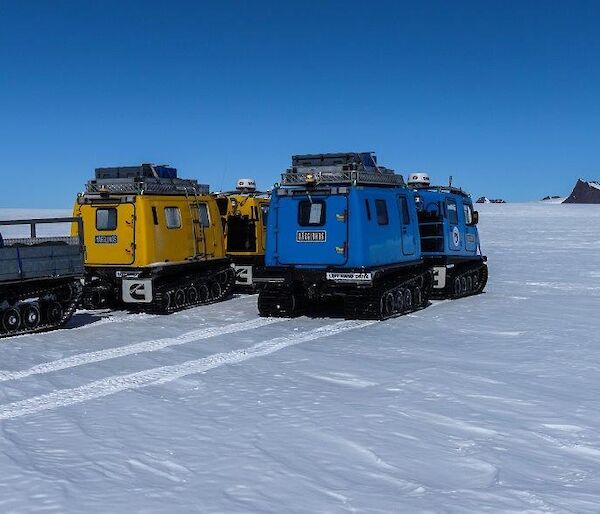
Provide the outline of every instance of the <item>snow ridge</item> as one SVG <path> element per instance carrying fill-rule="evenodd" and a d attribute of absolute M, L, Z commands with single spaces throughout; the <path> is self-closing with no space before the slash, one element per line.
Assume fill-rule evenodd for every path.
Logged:
<path fill-rule="evenodd" d="M 0 406 L 0 420 L 17 418 L 43 411 L 76 404 L 112 395 L 125 390 L 132 390 L 154 385 L 164 384 L 189 375 L 201 373 L 229 364 L 240 363 L 247 360 L 272 354 L 282 349 L 302 343 L 373 325 L 378 321 L 366 321 L 350 320 L 335 323 L 291 336 L 281 337 L 255 344 L 249 347 L 228 352 L 214 354 L 204 358 L 188 361 L 178 365 L 157 367 L 130 374 L 107 377 L 76 388 L 65 389 Z M 219 329 L 221 334 L 223 329 Z"/>
<path fill-rule="evenodd" d="M 284 321 L 283 319 L 271 318 L 258 318 L 253 320 L 231 324 L 225 326 L 199 329 L 182 334 L 174 338 L 168 338 L 153 340 L 92 352 L 78 354 L 65 358 L 38 364 L 28 369 L 17 371 L 8 371 L 0 370 L 0 382 L 25 378 L 34 375 L 43 374 L 93 363 L 122 357 L 135 354 L 157 351 L 168 347 L 181 345 L 218 336 L 259 328 L 272 324 Z"/>

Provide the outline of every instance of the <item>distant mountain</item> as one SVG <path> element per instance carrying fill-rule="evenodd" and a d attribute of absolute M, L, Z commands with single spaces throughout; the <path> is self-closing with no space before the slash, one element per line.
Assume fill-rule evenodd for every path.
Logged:
<path fill-rule="evenodd" d="M 585 181 L 579 178 L 571 194 L 563 203 L 592 204 L 600 204 L 600 183 L 596 181 Z"/>
<path fill-rule="evenodd" d="M 556 195 L 549 195 L 540 200 L 540 202 L 547 204 L 562 204 L 566 198 L 567 197 Z"/>
<path fill-rule="evenodd" d="M 481 197 L 476 200 L 476 203 L 480 204 L 485 203 L 506 203 L 506 201 L 502 199 L 491 199 L 487 197 L 483 196 L 484 197 Z"/>

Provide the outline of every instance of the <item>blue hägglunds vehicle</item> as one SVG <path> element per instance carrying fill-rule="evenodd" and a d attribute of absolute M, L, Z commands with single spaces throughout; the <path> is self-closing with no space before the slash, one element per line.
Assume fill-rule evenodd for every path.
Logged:
<path fill-rule="evenodd" d="M 374 153 L 338 153 L 334 154 L 300 155 L 292 157 L 292 167 L 282 175 L 282 183 L 273 190 L 267 229 L 265 266 L 256 270 L 256 281 L 260 289 L 258 306 L 261 316 L 293 316 L 309 310 L 317 309 L 325 303 L 342 305 L 345 318 L 384 319 L 413 311 L 427 305 L 433 282 L 432 267 L 424 263 L 421 253 L 415 191 L 405 186 L 402 176 L 378 165 Z"/>
<path fill-rule="evenodd" d="M 418 195 L 421 248 L 423 257 L 434 269 L 434 284 L 431 298 L 457 298 L 480 293 L 484 290 L 488 277 L 487 257 L 481 255 L 480 242 L 477 226 L 479 215 L 473 208 L 473 202 L 469 195 L 460 189 L 449 186 L 431 186 L 429 176 L 425 173 L 410 173 L 408 177 L 408 185 Z"/>
<path fill-rule="evenodd" d="M 77 218 L 54 218 L 10 221 L 0 221 L 0 229 L 2 233 L 0 237 L 0 337 L 10 336 L 53 329 L 61 326 L 69 320 L 78 305 L 82 289 L 81 281 L 84 271 L 84 252 L 81 220 Z M 52 236 L 47 237 L 39 233 L 42 227 L 56 226 L 61 227 L 66 224 L 65 233 L 71 232 L 71 223 L 78 227 L 77 236 L 62 237 Z M 21 231 L 24 226 L 28 229 L 26 235 Z"/>

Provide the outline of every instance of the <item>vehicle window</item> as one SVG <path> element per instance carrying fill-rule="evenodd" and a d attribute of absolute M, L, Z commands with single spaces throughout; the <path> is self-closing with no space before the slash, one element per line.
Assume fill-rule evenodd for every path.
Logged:
<path fill-rule="evenodd" d="M 299 202 L 299 207 L 298 220 L 300 226 L 323 226 L 325 223 L 325 202 L 320 200 L 314 201 L 303 200 Z"/>
<path fill-rule="evenodd" d="M 269 205 L 267 205 L 263 204 L 262 206 L 261 204 L 262 218 L 262 222 L 263 226 L 267 226 L 268 217 L 269 209 Z"/>
<path fill-rule="evenodd" d="M 102 208 L 96 210 L 96 229 L 102 231 L 111 231 L 116 230 L 117 226 L 117 208 Z"/>
<path fill-rule="evenodd" d="M 217 198 L 216 200 L 220 215 L 223 216 L 227 215 L 229 201 L 228 198 L 224 197 L 226 198 Z"/>
<path fill-rule="evenodd" d="M 153 220 L 154 225 L 159 225 L 159 221 L 158 216 L 157 209 L 154 205 L 152 208 L 152 212 Z"/>
<path fill-rule="evenodd" d="M 463 206 L 464 210 L 465 222 L 468 225 L 473 225 L 473 209 L 472 205 L 468 204 L 464 204 Z"/>
<path fill-rule="evenodd" d="M 166 224 L 167 228 L 171 229 L 175 229 L 180 228 L 182 223 L 181 220 L 181 213 L 179 207 L 165 207 L 165 214 Z"/>
<path fill-rule="evenodd" d="M 205 228 L 210 227 L 210 220 L 209 215 L 208 208 L 207 204 L 203 203 L 198 204 L 199 214 L 199 222 L 201 227 Z"/>
<path fill-rule="evenodd" d="M 408 201 L 406 197 L 405 196 L 401 196 L 398 198 L 399 202 L 399 206 L 402 218 L 402 221 L 403 225 L 409 225 L 410 223 L 410 214 L 408 206 Z"/>
<path fill-rule="evenodd" d="M 366 209 L 367 218 L 370 222 L 371 218 L 371 214 L 370 205 L 368 199 L 365 199 L 365 203 Z"/>
<path fill-rule="evenodd" d="M 447 200 L 448 221 L 452 225 L 457 225 L 458 223 L 458 218 L 457 205 L 455 200 Z"/>
<path fill-rule="evenodd" d="M 387 225 L 389 222 L 386 200 L 378 199 L 375 202 L 377 221 L 379 225 Z"/>

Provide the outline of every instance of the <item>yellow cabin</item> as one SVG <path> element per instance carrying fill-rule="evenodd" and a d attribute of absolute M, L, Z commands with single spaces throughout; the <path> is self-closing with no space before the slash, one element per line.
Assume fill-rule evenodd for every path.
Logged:
<path fill-rule="evenodd" d="M 257 192 L 255 183 L 253 179 L 239 179 L 237 183 L 237 191 L 228 193 L 219 193 L 216 198 L 222 220 L 227 256 L 234 262 L 236 273 L 236 285 L 242 288 L 253 287 L 253 267 L 259 265 L 264 265 L 264 258 L 266 246 L 266 228 L 269 205 L 269 196 L 265 193 Z"/>
<path fill-rule="evenodd" d="M 208 193 L 208 187 L 191 180 L 176 178 L 176 170 L 165 166 L 143 165 L 139 167 L 102 168 L 96 169 L 96 179 L 88 182 L 85 193 L 79 195 L 73 213 L 83 220 L 86 255 L 86 280 L 84 290 L 84 298 L 89 307 L 122 303 L 146 307 L 146 309 L 169 312 L 197 304 L 220 300 L 231 293 L 233 282 L 233 272 L 226 254 L 222 222 L 215 198 Z"/>

